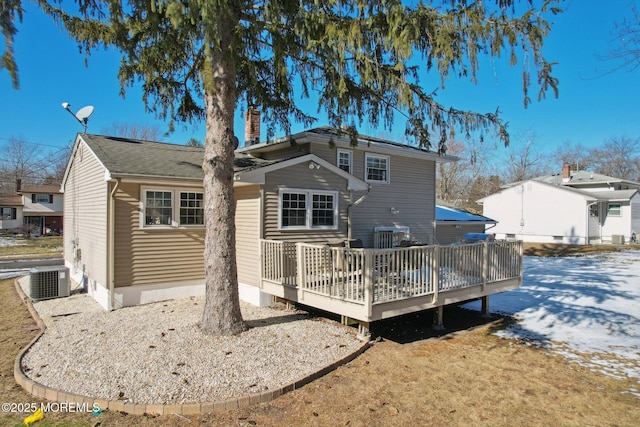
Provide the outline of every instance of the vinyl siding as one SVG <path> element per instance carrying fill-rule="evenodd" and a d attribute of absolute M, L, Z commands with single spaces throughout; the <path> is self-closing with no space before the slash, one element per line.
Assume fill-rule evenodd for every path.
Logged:
<path fill-rule="evenodd" d="M 76 271 L 82 271 L 84 275 L 105 286 L 107 285 L 107 239 L 106 235 L 107 225 L 107 206 L 108 194 L 104 168 L 87 146 L 81 142 L 72 159 L 71 164 L 65 184 L 63 201 L 65 214 L 63 219 L 64 241 L 64 259 L 73 264 Z M 80 257 L 76 259 L 76 248 L 80 250 Z"/>
<path fill-rule="evenodd" d="M 631 212 L 631 233 L 636 233 L 636 238 L 640 238 L 640 193 L 636 193 L 630 200 Z"/>
<path fill-rule="evenodd" d="M 275 171 L 267 174 L 265 179 L 264 202 L 264 238 L 269 239 L 316 243 L 331 243 L 345 240 L 347 236 L 347 208 L 349 204 L 349 193 L 346 189 L 347 180 L 323 168 L 313 170 L 309 169 L 307 163 L 297 165 Z M 334 191 L 338 191 L 338 230 L 278 230 L 279 190 L 280 188 Z"/>
<path fill-rule="evenodd" d="M 588 225 L 587 197 L 559 187 L 531 180 L 518 185 L 504 189 L 485 198 L 483 205 L 483 215 L 498 221 L 497 225 L 490 231 L 500 236 L 512 234 L 526 242 L 553 242 L 558 241 L 558 237 L 562 237 L 564 243 L 577 244 L 584 244 Z"/>
<path fill-rule="evenodd" d="M 352 216 L 352 237 L 361 239 L 366 247 L 373 247 L 373 236 L 374 228 L 380 226 L 387 226 L 410 227 L 410 233 L 420 240 L 428 240 L 435 233 L 433 223 L 435 219 L 435 162 L 427 160 L 394 155 L 390 155 L 389 160 L 389 184 L 371 183 L 371 191 L 364 201 L 353 209 Z M 365 153 L 377 154 L 364 145 L 352 148 L 352 157 L 353 175 L 364 180 Z M 333 164 L 337 164 L 337 149 L 325 144 L 316 143 L 311 146 L 312 153 Z M 391 213 L 390 207 L 396 208 L 400 212 L 395 215 Z M 359 192 L 355 194 L 354 199 L 365 193 Z"/>
<path fill-rule="evenodd" d="M 131 183 L 121 183 L 115 197 L 115 287 L 156 284 L 196 280 L 204 280 L 204 263 L 203 256 L 205 227 L 160 229 L 140 228 L 140 199 L 141 185 Z M 201 188 L 179 188 L 202 192 Z M 170 189 L 179 187 L 166 187 Z"/>
<path fill-rule="evenodd" d="M 258 156 L 266 160 L 278 160 L 287 159 L 304 155 L 309 154 L 309 144 L 301 144 L 299 145 L 290 146 L 274 151 L 265 151 Z M 331 163 L 335 163 L 335 161 Z"/>
<path fill-rule="evenodd" d="M 260 208 L 261 204 L 260 195 L 260 186 L 243 186 L 234 188 L 236 203 L 236 253 L 238 272 L 238 282 L 258 286 L 259 284 L 259 243 L 261 224 L 261 215 Z"/>

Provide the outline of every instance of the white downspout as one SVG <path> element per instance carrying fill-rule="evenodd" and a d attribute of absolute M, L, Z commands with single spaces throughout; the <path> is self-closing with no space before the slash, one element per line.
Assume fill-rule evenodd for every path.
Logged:
<path fill-rule="evenodd" d="M 119 177 L 115 182 L 115 184 L 110 194 L 109 203 L 107 240 L 109 245 L 108 254 L 108 279 L 109 295 L 108 310 L 110 311 L 114 310 L 115 302 L 115 284 L 114 280 L 115 272 L 115 267 L 114 263 L 115 255 L 115 195 L 120 183 Z"/>

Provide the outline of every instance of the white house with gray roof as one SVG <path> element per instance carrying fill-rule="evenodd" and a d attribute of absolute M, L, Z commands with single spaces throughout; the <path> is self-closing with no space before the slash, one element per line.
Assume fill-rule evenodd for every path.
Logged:
<path fill-rule="evenodd" d="M 497 238 L 518 239 L 526 242 L 584 244 L 630 242 L 640 231 L 640 183 L 585 171 L 571 171 L 570 166 L 564 165 L 562 174 L 544 176 L 525 181 L 509 184 L 500 191 L 478 201 L 483 207 L 483 214 L 498 221 L 496 227 L 492 229 Z"/>

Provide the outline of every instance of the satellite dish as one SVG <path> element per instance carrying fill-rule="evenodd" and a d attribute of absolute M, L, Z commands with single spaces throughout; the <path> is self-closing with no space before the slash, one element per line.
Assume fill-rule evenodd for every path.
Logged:
<path fill-rule="evenodd" d="M 94 107 L 90 105 L 88 106 L 82 107 L 76 114 L 76 116 L 79 121 L 86 122 L 93 112 L 94 111 Z"/>
<path fill-rule="evenodd" d="M 67 102 L 63 102 L 62 105 L 63 109 L 67 110 L 75 119 L 83 125 L 85 134 L 87 130 L 88 120 L 94 110 L 94 106 L 86 106 L 81 108 L 77 113 L 73 113 L 70 108 L 70 104 Z"/>

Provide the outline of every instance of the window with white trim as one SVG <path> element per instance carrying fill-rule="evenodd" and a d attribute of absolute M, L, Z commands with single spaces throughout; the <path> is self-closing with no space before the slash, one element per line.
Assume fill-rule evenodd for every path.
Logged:
<path fill-rule="evenodd" d="M 338 192 L 315 190 L 281 189 L 279 194 L 280 210 L 280 214 L 279 229 L 337 229 L 338 207 L 337 208 Z"/>
<path fill-rule="evenodd" d="M 172 191 L 148 190 L 145 193 L 145 226 L 164 225 L 172 225 L 173 214 L 172 211 Z"/>
<path fill-rule="evenodd" d="M 348 173 L 352 174 L 352 150 L 345 150 L 337 149 L 337 163 L 338 167 Z"/>
<path fill-rule="evenodd" d="M 607 215 L 610 216 L 621 216 L 621 204 L 619 203 L 610 203 L 608 204 L 608 208 Z"/>
<path fill-rule="evenodd" d="M 143 198 L 143 227 L 165 227 L 188 226 L 204 226 L 204 203 L 203 192 L 157 188 L 151 189 L 147 188 L 142 190 Z"/>
<path fill-rule="evenodd" d="M 389 183 L 389 157 L 385 156 L 370 154 L 365 154 L 365 182 Z"/>
<path fill-rule="evenodd" d="M 182 225 L 204 225 L 204 201 L 202 192 L 180 192 L 180 214 L 179 223 Z"/>

